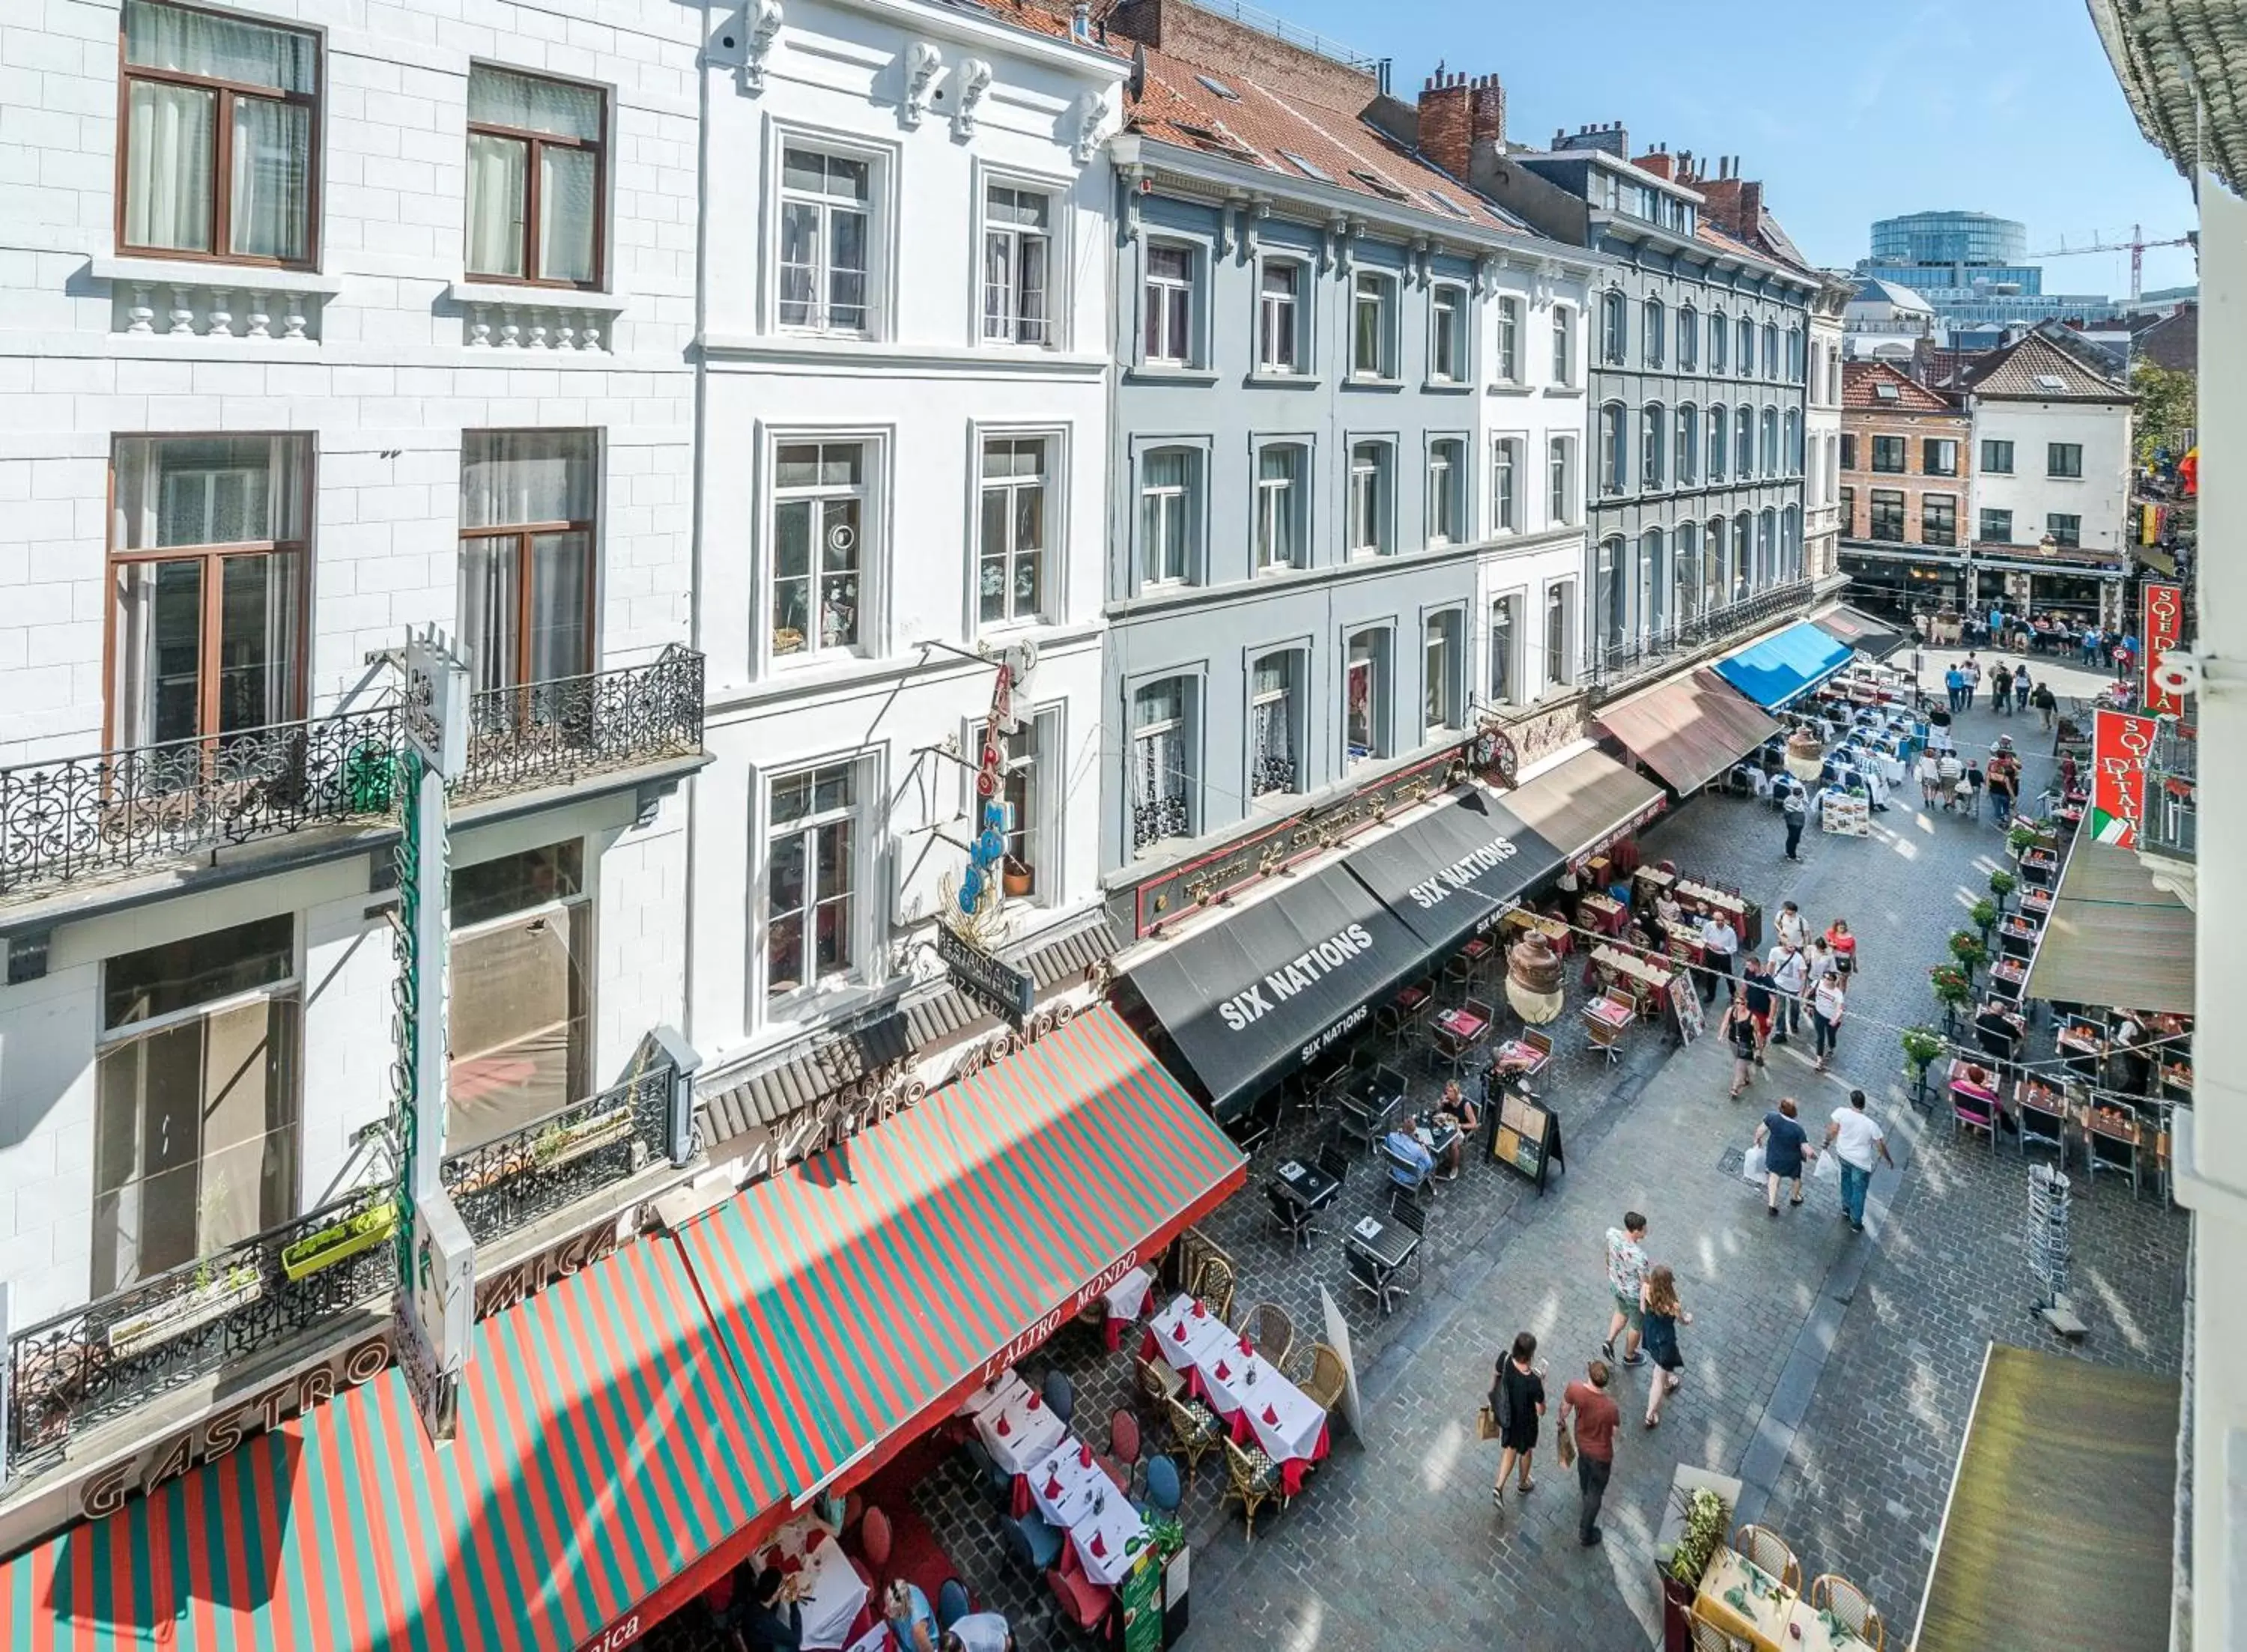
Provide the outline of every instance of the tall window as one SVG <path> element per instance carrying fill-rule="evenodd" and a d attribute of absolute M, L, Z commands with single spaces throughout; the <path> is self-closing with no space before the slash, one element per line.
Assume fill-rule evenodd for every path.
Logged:
<path fill-rule="evenodd" d="M 1761 329 L 1762 362 L 1762 376 L 1767 379 L 1776 379 L 1781 376 L 1780 330 L 1774 324 L 1766 323 Z"/>
<path fill-rule="evenodd" d="M 1467 296 L 1465 289 L 1451 285 L 1438 285 L 1434 289 L 1431 302 L 1431 340 L 1430 378 L 1440 383 L 1463 383 L 1468 377 L 1468 351 Z"/>
<path fill-rule="evenodd" d="M 1428 508 L 1428 543 L 1444 544 L 1459 543 L 1466 539 L 1466 498 L 1467 470 L 1464 442 L 1448 438 L 1431 442 L 1429 449 Z"/>
<path fill-rule="evenodd" d="M 1574 312 L 1569 307 L 1555 305 L 1553 313 L 1552 340 L 1552 370 L 1554 385 L 1557 387 L 1567 387 L 1574 383 Z"/>
<path fill-rule="evenodd" d="M 591 903 L 584 884 L 582 842 L 568 840 L 455 869 L 450 905 L 452 991 L 446 1146 L 457 1152 L 517 1131 L 591 1094 Z"/>
<path fill-rule="evenodd" d="M 126 0 L 123 19 L 124 112 L 118 157 L 121 247 L 126 250 L 293 266 L 308 266 L 314 259 L 313 186 L 318 113 L 319 48 L 317 36 L 231 17 L 141 0 Z"/>
<path fill-rule="evenodd" d="M 1725 605 L 1730 585 L 1727 561 L 1728 523 L 1722 516 L 1711 518 L 1706 524 L 1702 551 L 1703 582 L 1700 611 L 1704 614 L 1713 613 Z"/>
<path fill-rule="evenodd" d="M 1629 596 L 1628 578 L 1629 553 L 1622 539 L 1615 538 L 1602 541 L 1597 548 L 1595 569 L 1595 579 L 1593 618 L 1597 629 L 1596 645 L 1602 649 L 1614 648 L 1620 641 L 1624 631 Z"/>
<path fill-rule="evenodd" d="M 1664 621 L 1663 605 L 1669 590 L 1664 568 L 1665 536 L 1660 528 L 1649 528 L 1642 535 L 1636 562 L 1636 631 L 1641 638 L 1661 632 Z"/>
<path fill-rule="evenodd" d="M 1779 474 L 1781 455 L 1779 441 L 1780 430 L 1777 409 L 1767 406 L 1762 412 L 1760 424 L 1760 446 L 1761 474 L 1767 478 Z"/>
<path fill-rule="evenodd" d="M 1875 489 L 1870 494 L 1869 538 L 1877 542 L 1900 543 L 1905 543 L 1905 515 L 1904 495 L 1899 490 Z"/>
<path fill-rule="evenodd" d="M 588 289 L 600 285 L 599 224 L 602 217 L 604 98 L 597 89 L 475 65 L 470 71 L 468 92 L 467 271 L 471 276 Z"/>
<path fill-rule="evenodd" d="M 1733 458 L 1736 477 L 1743 481 L 1752 479 L 1756 473 L 1755 415 L 1752 408 L 1744 406 L 1736 409 Z"/>
<path fill-rule="evenodd" d="M 2079 479 L 2082 476 L 2083 448 L 2081 444 L 2053 442 L 2047 445 L 2047 476 L 2054 478 Z"/>
<path fill-rule="evenodd" d="M 1259 370 L 1268 373 L 1292 373 L 1300 371 L 1301 354 L 1299 334 L 1303 266 L 1292 261 L 1269 260 L 1263 264 L 1260 277 L 1259 324 Z"/>
<path fill-rule="evenodd" d="M 1619 403 L 1609 403 L 1602 406 L 1600 424 L 1600 480 L 1602 495 L 1619 495 L 1623 491 L 1628 479 L 1627 460 L 1629 431 L 1627 410 Z"/>
<path fill-rule="evenodd" d="M 1031 621 L 1043 617 L 1048 539 L 1048 440 L 1042 437 L 987 438 L 983 447 L 979 573 L 979 618 L 985 625 Z"/>
<path fill-rule="evenodd" d="M 294 720 L 304 714 L 310 438 L 300 436 L 118 438 L 112 481 L 109 744 L 118 749 L 222 736 Z M 180 754 L 179 784 L 194 784 L 211 754 L 194 747 Z"/>
<path fill-rule="evenodd" d="M 1906 439 L 1901 436 L 1888 435 L 1875 435 L 1872 439 L 1872 470 L 1877 474 L 1902 474 L 1906 469 Z"/>
<path fill-rule="evenodd" d="M 1369 630 L 1353 634 L 1348 641 L 1342 704 L 1346 766 L 1387 755 L 1388 636 L 1385 632 Z"/>
<path fill-rule="evenodd" d="M 2052 513 L 2046 515 L 2046 532 L 2059 548 L 2079 548 L 2081 543 L 2081 517 L 2080 514 Z"/>
<path fill-rule="evenodd" d="M 460 630 L 477 689 L 485 691 L 550 683 L 588 673 L 593 667 L 598 441 L 593 431 L 531 431 L 465 432 L 461 481 L 459 590 Z"/>
<path fill-rule="evenodd" d="M 1130 793 L 1132 800 L 1132 839 L 1135 854 L 1167 839 L 1185 836 L 1190 830 L 1186 707 L 1189 685 L 1185 679 L 1171 678 L 1139 688 L 1133 696 Z"/>
<path fill-rule="evenodd" d="M 1308 536 L 1304 530 L 1305 474 L 1307 449 L 1297 444 L 1273 443 L 1259 450 L 1256 505 L 1257 565 L 1260 570 L 1304 565 Z"/>
<path fill-rule="evenodd" d="M 1522 597 L 1510 594 L 1495 601 L 1492 609 L 1490 638 L 1490 697 L 1495 705 L 1510 705 L 1525 697 L 1520 679 L 1520 659 Z"/>
<path fill-rule="evenodd" d="M 1720 405 L 1711 408 L 1707 417 L 1707 479 L 1712 484 L 1724 482 L 1727 474 L 1728 420 L 1725 409 Z M 1720 330 L 1712 329 L 1711 338 L 1721 336 Z"/>
<path fill-rule="evenodd" d="M 1806 339 L 1803 331 L 1798 328 L 1790 328 L 1786 335 L 1786 375 L 1791 382 L 1803 382 L 1806 378 Z"/>
<path fill-rule="evenodd" d="M 1784 415 L 1785 428 L 1784 443 L 1787 474 L 1800 476 L 1805 471 L 1804 437 L 1801 415 L 1798 410 L 1790 407 Z"/>
<path fill-rule="evenodd" d="M 1627 300 L 1619 290 L 1608 290 L 1602 297 L 1602 360 L 1608 365 L 1620 365 L 1624 362 L 1627 343 Z"/>
<path fill-rule="evenodd" d="M 1846 537 L 1854 537 L 1857 530 L 1854 508 L 1855 488 L 1845 486 L 1840 488 L 1838 496 L 1840 532 Z"/>
<path fill-rule="evenodd" d="M 1520 301 L 1514 297 L 1502 297 L 1496 301 L 1496 378 L 1499 383 L 1518 384 L 1521 379 L 1520 353 Z"/>
<path fill-rule="evenodd" d="M 1957 502 L 1954 496 L 1928 495 L 1922 497 L 1921 543 L 1927 546 L 1954 547 L 1957 542 Z"/>
<path fill-rule="evenodd" d="M 1958 473 L 1958 442 L 1954 439 L 1923 438 L 1923 469 L 1925 474 L 1942 476 L 1956 476 Z"/>
<path fill-rule="evenodd" d="M 1857 454 L 1857 440 L 1854 433 L 1843 433 L 1841 437 L 1841 467 L 1846 470 L 1854 471 L 1858 468 Z"/>
<path fill-rule="evenodd" d="M 1301 789 L 1298 760 L 1294 653 L 1279 651 L 1259 658 L 1252 667 L 1250 716 L 1252 744 L 1250 777 L 1252 797 Z"/>
<path fill-rule="evenodd" d="M 1753 377 L 1755 370 L 1755 350 L 1756 338 L 1754 324 L 1748 317 L 1743 317 L 1738 319 L 1736 333 L 1736 371 L 1741 378 Z"/>
<path fill-rule="evenodd" d="M 1728 340 L 1730 336 L 1729 324 L 1724 311 L 1720 309 L 1712 313 L 1709 331 L 1709 368 L 1713 373 L 1722 373 L 1727 371 Z"/>
<path fill-rule="evenodd" d="M 1677 485 L 1684 488 L 1697 485 L 1699 479 L 1699 451 L 1701 417 L 1698 410 L 1689 402 L 1677 408 L 1675 419 L 1675 474 Z"/>
<path fill-rule="evenodd" d="M 1037 871 L 1043 860 L 1045 836 L 1042 819 L 1044 803 L 1040 776 L 1042 752 L 1058 738 L 1057 713 L 1049 712 L 1024 719 L 1014 734 L 1001 734 L 1001 781 L 1007 822 L 1001 834 L 1006 858 L 1003 872 L 1009 877 L 1028 877 L 1029 888 L 1020 892 L 1035 899 L 1038 895 Z"/>
<path fill-rule="evenodd" d="M 850 972 L 856 962 L 857 795 L 858 781 L 855 765 L 841 761 L 775 780 L 771 787 L 768 840 L 766 987 L 768 997 L 776 999 Z"/>
<path fill-rule="evenodd" d="M 1430 734 L 1461 727 L 1459 668 L 1462 653 L 1460 643 L 1461 615 L 1456 611 L 1428 618 L 1424 627 L 1424 667 L 1423 671 L 1424 727 Z"/>
<path fill-rule="evenodd" d="M 983 337 L 987 340 L 1042 345 L 1051 342 L 1048 312 L 1052 201 L 1044 192 L 994 182 L 987 187 L 985 207 Z"/>
<path fill-rule="evenodd" d="M 775 657 L 854 648 L 860 645 L 863 547 L 869 515 L 869 466 L 866 443 L 847 441 L 783 443 L 776 452 L 774 496 L 774 567 L 770 645 Z"/>
<path fill-rule="evenodd" d="M 2011 474 L 2015 472 L 2014 444 L 2011 440 L 1985 440 L 1981 442 L 1981 471 L 1989 474 Z"/>
<path fill-rule="evenodd" d="M 1522 443 L 1519 438 L 1500 438 L 1494 443 L 1492 506 L 1492 532 L 1496 533 L 1520 532 L 1521 526 L 1520 490 L 1521 483 Z"/>
<path fill-rule="evenodd" d="M 1356 277 L 1354 290 L 1351 371 L 1355 377 L 1384 379 L 1396 377 L 1393 347 L 1394 328 L 1392 324 L 1393 284 L 1389 276 L 1361 272 Z"/>
<path fill-rule="evenodd" d="M 1557 582 L 1547 586 L 1544 622 L 1543 645 L 1546 681 L 1551 686 L 1567 686 L 1573 677 L 1571 660 L 1572 624 L 1575 587 L 1574 580 Z"/>
<path fill-rule="evenodd" d="M 1641 486 L 1646 489 L 1657 490 L 1666 486 L 1666 442 L 1668 413 L 1659 403 L 1647 405 L 1641 412 Z"/>
<path fill-rule="evenodd" d="M 1689 304 L 1681 307 L 1677 316 L 1677 365 L 1681 372 L 1698 372 L 1699 342 L 1699 316 L 1695 307 Z"/>
<path fill-rule="evenodd" d="M 1690 522 L 1678 525 L 1671 570 L 1671 623 L 1681 626 L 1698 617 L 1702 587 L 1699 524 Z"/>
<path fill-rule="evenodd" d="M 2009 544 L 2012 542 L 2013 512 L 2009 509 L 1985 509 L 1980 511 L 1977 539 L 1983 543 Z"/>
<path fill-rule="evenodd" d="M 1147 453 L 1142 461 L 1141 519 L 1141 565 L 1143 584 L 1184 582 L 1190 575 L 1192 526 L 1192 487 L 1196 455 L 1185 449 L 1164 449 Z"/>
<path fill-rule="evenodd" d="M 1740 511 L 1733 519 L 1732 532 L 1733 590 L 1734 600 L 1744 600 L 1750 595 L 1753 578 L 1754 520 L 1751 512 Z"/>
<path fill-rule="evenodd" d="M 1352 447 L 1350 461 L 1348 550 L 1352 554 L 1378 552 L 1389 549 L 1390 517 L 1390 448 L 1383 443 L 1363 442 Z"/>
<path fill-rule="evenodd" d="M 871 234 L 871 162 L 792 145 L 784 151 L 780 211 L 779 322 L 786 327 L 843 334 L 864 334 L 870 331 L 869 271 Z"/>
<path fill-rule="evenodd" d="M 1548 522 L 1556 525 L 1572 523 L 1576 520 L 1577 494 L 1575 477 L 1575 440 L 1572 436 L 1553 436 L 1548 442 Z"/>
<path fill-rule="evenodd" d="M 1663 365 L 1666 352 L 1666 312 L 1659 298 L 1650 297 L 1643 301 L 1642 324 L 1643 363 L 1649 368 L 1658 368 Z"/>
<path fill-rule="evenodd" d="M 1190 248 L 1155 242 L 1147 248 L 1143 336 L 1144 357 L 1148 361 L 1182 366 L 1192 359 L 1193 255 Z"/>

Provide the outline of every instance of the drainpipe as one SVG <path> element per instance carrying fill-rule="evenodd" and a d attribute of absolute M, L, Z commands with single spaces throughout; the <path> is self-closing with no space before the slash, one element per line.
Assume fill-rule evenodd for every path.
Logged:
<path fill-rule="evenodd" d="M 698 53 L 697 216 L 693 342 L 694 384 L 692 426 L 689 625 L 691 646 L 700 652 L 704 649 L 702 624 L 706 458 L 707 447 L 707 365 L 701 345 L 707 322 L 709 182 L 711 173 L 711 65 Z M 700 799 L 699 784 L 691 775 L 686 782 L 686 881 L 680 1023 L 686 1047 L 695 1048 L 696 854 Z M 711 676 L 705 655 L 705 741 L 707 738 L 707 699 Z M 710 36 L 706 6 L 704 38 Z"/>

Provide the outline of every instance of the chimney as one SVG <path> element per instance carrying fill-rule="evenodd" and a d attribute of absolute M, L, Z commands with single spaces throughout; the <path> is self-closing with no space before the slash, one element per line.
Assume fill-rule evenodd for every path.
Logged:
<path fill-rule="evenodd" d="M 1582 126 L 1573 135 L 1557 134 L 1554 147 L 1556 151 L 1570 152 L 1596 149 L 1626 160 L 1629 158 L 1629 136 L 1622 122 L 1618 121 Z"/>
<path fill-rule="evenodd" d="M 1433 164 L 1455 177 L 1465 181 L 1470 169 L 1472 142 L 1472 94 L 1465 73 L 1448 73 L 1440 66 L 1426 81 L 1417 100 L 1419 149 Z"/>
<path fill-rule="evenodd" d="M 1666 180 L 1676 176 L 1673 170 L 1674 158 L 1657 146 L 1655 150 L 1637 159 L 1635 164 L 1643 170 Z"/>
<path fill-rule="evenodd" d="M 1470 101 L 1470 133 L 1473 151 L 1479 158 L 1487 146 L 1492 159 L 1505 148 L 1506 95 L 1499 76 L 1493 72 L 1475 79 Z"/>
<path fill-rule="evenodd" d="M 1089 44 L 1093 38 L 1090 0 L 1075 0 L 1071 17 L 1071 36 L 1079 44 Z"/>

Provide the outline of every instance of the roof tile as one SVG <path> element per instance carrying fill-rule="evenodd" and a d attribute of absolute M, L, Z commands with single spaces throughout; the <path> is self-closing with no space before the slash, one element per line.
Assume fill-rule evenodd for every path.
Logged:
<path fill-rule="evenodd" d="M 1843 405 L 1845 410 L 1874 412 L 1944 413 L 1958 411 L 1952 400 L 1916 380 L 1886 361 L 1848 360 L 1844 365 Z M 1875 386 L 1883 384 L 1894 385 L 1896 393 L 1892 397 L 1883 395 Z"/>

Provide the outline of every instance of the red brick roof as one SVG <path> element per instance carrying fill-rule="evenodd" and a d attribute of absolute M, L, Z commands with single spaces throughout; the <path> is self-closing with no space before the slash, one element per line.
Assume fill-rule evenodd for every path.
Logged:
<path fill-rule="evenodd" d="M 1958 411 L 1952 400 L 1925 386 L 1885 361 L 1854 360 L 1844 364 L 1843 405 L 1845 410 L 1896 413 L 1950 413 Z M 1879 393 L 1875 387 L 1882 382 L 1895 386 L 1897 392 L 1892 399 Z"/>

